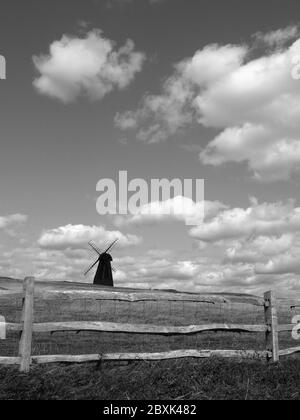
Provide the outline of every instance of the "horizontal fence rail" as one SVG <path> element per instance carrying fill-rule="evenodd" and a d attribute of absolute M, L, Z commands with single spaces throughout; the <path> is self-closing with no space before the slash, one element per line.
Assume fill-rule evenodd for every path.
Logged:
<path fill-rule="evenodd" d="M 59 299 L 72 300 L 89 299 L 105 301 L 141 302 L 155 302 L 159 301 L 182 302 L 186 302 L 205 303 L 213 305 L 220 303 L 242 303 L 260 307 L 264 307 L 264 300 L 259 297 L 244 295 L 193 294 L 175 292 L 161 291 L 143 291 L 127 292 L 120 288 L 120 291 L 98 290 L 77 290 L 73 291 L 45 290 L 39 290 L 35 292 L 35 297 L 39 297 L 41 299 Z M 0 290 L 0 297 L 20 297 L 22 293 L 21 291 L 4 291 Z"/>
<path fill-rule="evenodd" d="M 23 298 L 23 309 L 20 323 L 6 323 L 6 331 L 20 333 L 19 352 L 19 357 L 0 357 L 0 364 L 7 365 L 20 365 L 21 372 L 29 372 L 31 364 L 56 363 L 62 362 L 71 363 L 91 362 L 104 360 L 119 361 L 142 360 L 164 360 L 182 358 L 206 358 L 211 357 L 264 359 L 276 362 L 283 356 L 288 356 L 300 352 L 300 347 L 293 347 L 286 349 L 279 349 L 279 333 L 292 332 L 296 324 L 289 324 L 279 325 L 277 309 L 282 305 L 282 300 L 277 300 L 273 292 L 266 292 L 263 298 L 238 294 L 203 294 L 183 293 L 172 291 L 117 289 L 101 289 L 80 285 L 77 290 L 67 290 L 72 285 L 67 285 L 65 290 L 55 290 L 55 284 L 49 285 L 43 289 L 34 290 L 35 282 L 33 278 L 25 278 L 23 290 L 0 290 L 0 297 L 9 298 Z M 178 302 L 194 302 L 212 305 L 223 303 L 250 305 L 260 308 L 265 317 L 265 324 L 212 323 L 200 325 L 195 324 L 183 326 L 127 323 L 94 321 L 67 321 L 34 323 L 34 299 L 41 301 L 48 299 L 73 301 L 84 299 L 135 303 L 136 302 L 159 302 L 163 301 Z M 103 354 L 75 355 L 32 355 L 32 340 L 33 334 L 46 333 L 71 332 L 94 332 L 160 335 L 164 336 L 191 335 L 208 332 L 261 333 L 265 334 L 266 346 L 264 351 L 248 350 L 209 350 L 203 349 L 179 350 L 163 352 L 131 352 Z M 283 302 L 292 310 L 300 306 L 300 299 L 290 299 Z"/>
<path fill-rule="evenodd" d="M 287 356 L 295 354 L 299 352 L 300 352 L 300 346 L 296 347 L 283 350 L 279 350 L 279 356 Z"/>
<path fill-rule="evenodd" d="M 36 333 L 49 332 L 85 331 L 111 332 L 120 333 L 145 334 L 166 335 L 185 335 L 196 334 L 201 332 L 218 331 L 244 332 L 247 333 L 268 332 L 270 328 L 265 325 L 253 325 L 231 324 L 210 324 L 206 325 L 174 326 L 159 326 L 148 324 L 136 324 L 114 323 L 107 322 L 77 321 L 73 322 L 57 322 L 33 324 L 32 331 Z M 23 327 L 22 324 L 13 324 L 7 323 L 7 331 L 21 332 Z"/>

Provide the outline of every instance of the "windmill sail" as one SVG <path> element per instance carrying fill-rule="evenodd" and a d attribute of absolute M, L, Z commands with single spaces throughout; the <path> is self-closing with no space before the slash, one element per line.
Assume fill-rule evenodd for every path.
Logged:
<path fill-rule="evenodd" d="M 114 246 L 117 242 L 119 239 L 115 239 L 117 240 L 113 241 L 111 245 L 106 249 L 105 253 L 109 252 Z"/>
<path fill-rule="evenodd" d="M 86 276 L 98 262 L 100 260 L 96 260 L 85 272 L 84 275 Z"/>
<path fill-rule="evenodd" d="M 103 254 L 102 253 L 102 251 L 98 248 L 94 242 L 90 241 L 89 244 L 94 251 L 99 255 Z"/>

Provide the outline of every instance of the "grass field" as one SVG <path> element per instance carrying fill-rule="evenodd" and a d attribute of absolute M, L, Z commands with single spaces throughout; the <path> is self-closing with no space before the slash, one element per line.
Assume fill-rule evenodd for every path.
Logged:
<path fill-rule="evenodd" d="M 189 360 L 185 359 L 161 362 L 133 362 L 126 365 L 104 362 L 99 367 L 95 364 L 79 365 L 53 365 L 34 367 L 28 376 L 19 374 L 16 367 L 0 368 L 0 399 L 129 399 L 172 399 L 176 398 L 199 399 L 299 399 L 300 379 L 300 358 L 294 357 L 282 361 L 278 367 L 261 361 L 199 360 Z M 140 302 L 132 304 L 128 302 L 97 301 L 89 299 L 71 301 L 50 299 L 46 301 L 35 300 L 35 322 L 72 321 L 102 321 L 164 325 L 186 325 L 212 323 L 234 323 L 257 324 L 264 323 L 263 307 L 234 303 L 221 303 L 217 304 L 188 302 Z M 53 334 L 33 334 L 33 355 L 58 354 L 99 354 L 117 352 L 155 352 L 182 349 L 217 349 L 262 350 L 266 347 L 264 333 L 253 334 L 220 332 L 205 333 L 189 336 L 170 336 L 119 334 L 93 332 L 61 332 Z M 5 316 L 8 322 L 19 322 L 21 311 L 21 298 L 0 298 L 0 314 Z M 7 340 L 0 342 L 0 356 L 17 356 L 19 334 L 10 333 Z M 279 319 L 282 324 L 290 323 L 295 312 L 281 305 L 279 312 Z M 280 335 L 280 348 L 288 348 L 297 345 L 288 332 Z M 6 289 L 7 283 L 0 281 L 0 287 Z"/>
<path fill-rule="evenodd" d="M 20 374 L 16 368 L 0 368 L 0 400 L 9 399 L 53 400 L 58 399 L 118 400 L 175 399 L 214 400 L 218 399 L 231 400 L 276 400 L 280 399 L 289 400 L 300 400 L 300 360 L 290 359 L 282 362 L 277 366 L 255 361 L 243 362 L 226 361 L 217 359 L 211 359 L 202 361 L 186 360 L 147 363 L 143 362 L 134 362 L 125 366 L 121 366 L 117 364 L 105 363 L 99 366 L 95 364 L 73 365 L 52 365 L 34 368 L 29 375 Z"/>

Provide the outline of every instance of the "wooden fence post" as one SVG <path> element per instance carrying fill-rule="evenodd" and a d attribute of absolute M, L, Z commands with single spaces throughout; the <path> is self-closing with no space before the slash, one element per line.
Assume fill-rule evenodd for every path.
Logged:
<path fill-rule="evenodd" d="M 278 324 L 277 309 L 276 298 L 275 294 L 272 290 L 264 294 L 264 301 L 265 301 L 264 305 L 265 309 L 265 321 L 268 328 L 266 335 L 266 350 L 272 352 L 272 362 L 279 362 L 279 347 Z"/>
<path fill-rule="evenodd" d="M 23 326 L 20 340 L 19 345 L 20 367 L 20 372 L 28 373 L 30 369 L 31 359 L 32 335 L 33 330 L 34 310 L 34 278 L 30 277 L 24 279 L 24 297 L 23 301 L 22 322 Z"/>

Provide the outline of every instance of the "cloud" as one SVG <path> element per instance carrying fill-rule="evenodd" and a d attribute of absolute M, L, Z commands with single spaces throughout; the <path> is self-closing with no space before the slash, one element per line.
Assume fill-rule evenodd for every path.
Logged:
<path fill-rule="evenodd" d="M 15 214 L 11 215 L 2 217 L 0 215 L 0 229 L 5 229 L 14 225 L 18 224 L 22 224 L 27 222 L 28 218 L 28 216 L 20 214 Z"/>
<path fill-rule="evenodd" d="M 197 265 L 192 263 L 191 261 L 179 261 L 175 264 L 168 261 L 164 261 L 163 267 L 156 263 L 156 266 L 141 268 L 140 273 L 144 278 L 152 279 L 156 283 L 164 281 L 177 280 L 181 281 L 186 280 L 193 279 L 198 269 Z"/>
<path fill-rule="evenodd" d="M 296 253 L 292 251 L 292 254 L 286 254 L 282 256 L 277 256 L 265 263 L 257 264 L 255 270 L 257 274 L 277 275 L 290 274 L 300 274 L 300 264 L 299 260 L 300 254 L 300 249 L 298 248 Z"/>
<path fill-rule="evenodd" d="M 114 120 L 117 127 L 122 130 L 135 129 L 138 127 L 138 123 L 135 114 L 129 111 L 126 112 L 122 114 L 121 113 L 117 113 Z"/>
<path fill-rule="evenodd" d="M 251 263 L 258 263 L 264 260 L 269 257 L 287 252 L 294 246 L 294 234 L 284 234 L 277 236 L 255 236 L 244 241 L 234 241 L 226 250 L 226 259 L 231 262 L 238 263 L 244 262 Z"/>
<path fill-rule="evenodd" d="M 233 46 L 218 47 L 217 45 L 210 45 L 199 51 L 190 59 L 184 60 L 176 65 L 174 74 L 166 80 L 163 86 L 163 91 L 161 95 L 153 95 L 147 94 L 144 98 L 140 108 L 136 111 L 127 111 L 122 114 L 116 114 L 115 121 L 117 127 L 124 130 L 138 128 L 137 137 L 145 142 L 156 143 L 165 140 L 186 125 L 191 124 L 196 117 L 196 110 L 193 103 L 199 90 L 200 85 L 210 84 L 239 67 L 243 58 L 247 51 L 245 47 Z"/>
<path fill-rule="evenodd" d="M 193 114 L 191 110 L 190 104 L 193 98 L 193 92 L 189 84 L 184 79 L 179 76 L 179 68 L 174 77 L 167 80 L 164 86 L 162 95 L 146 95 L 140 108 L 136 111 L 127 111 L 122 114 L 117 114 L 115 118 L 115 123 L 118 128 L 122 130 L 134 129 L 138 129 L 137 134 L 137 138 L 142 141 L 152 143 L 158 143 L 165 140 L 170 136 L 175 134 L 181 128 L 189 124 L 193 121 Z"/>
<path fill-rule="evenodd" d="M 258 57 L 253 58 L 252 45 L 209 45 L 198 51 L 191 57 L 176 64 L 173 74 L 165 81 L 160 95 L 146 95 L 138 109 L 117 115 L 115 119 L 116 126 L 123 130 L 137 130 L 137 138 L 146 142 L 155 143 L 163 141 L 187 126 L 196 122 L 203 127 L 217 131 L 215 136 L 207 145 L 203 145 L 199 160 L 206 165 L 218 166 L 230 162 L 247 164 L 249 169 L 255 178 L 264 182 L 286 180 L 299 171 L 300 163 L 300 130 L 299 126 L 300 98 L 300 83 L 292 77 L 295 58 L 300 56 L 300 38 L 288 47 L 283 46 L 296 35 L 296 27 L 290 27 L 266 34 L 255 35 L 274 48 L 264 52 Z"/>
<path fill-rule="evenodd" d="M 28 216 L 27 215 L 19 214 L 12 214 L 14 215 L 4 216 L 0 216 L 0 230 L 4 230 L 3 231 L 11 236 L 15 236 L 16 232 L 16 230 L 19 226 L 23 225 L 27 222 L 28 218 Z"/>
<path fill-rule="evenodd" d="M 268 274 L 258 272 L 258 266 L 254 262 L 222 260 L 222 253 L 215 253 L 212 249 L 201 254 L 190 255 L 189 258 L 183 259 L 181 255 L 170 252 L 166 259 L 164 255 L 159 256 L 158 252 L 155 256 L 146 255 L 135 258 L 134 262 L 124 259 L 116 260 L 116 266 L 122 268 L 123 277 L 119 284 L 125 287 L 151 288 L 184 290 L 190 292 L 231 292 L 251 293 L 262 295 L 267 289 L 275 288 L 279 294 L 286 295 L 291 295 L 300 289 L 299 275 L 293 273 L 284 271 L 278 275 L 276 273 Z M 266 259 L 261 259 L 261 261 L 269 261 Z M 223 251 L 227 251 L 224 246 Z"/>
<path fill-rule="evenodd" d="M 33 84 L 39 93 L 55 98 L 65 103 L 74 102 L 79 96 L 85 96 L 92 100 L 100 100 L 106 95 L 115 89 L 124 89 L 132 82 L 136 74 L 141 71 L 145 58 L 144 54 L 136 51 L 133 41 L 129 40 L 122 47 L 117 50 L 113 41 L 103 37 L 101 30 L 95 29 L 89 32 L 82 38 L 66 35 L 64 35 L 60 41 L 54 41 L 50 46 L 50 50 L 48 55 L 33 56 L 34 65 L 40 75 L 35 79 Z"/>
<path fill-rule="evenodd" d="M 119 246 L 124 247 L 136 245 L 141 242 L 141 238 L 134 235 L 125 235 L 118 231 L 107 231 L 104 227 L 100 226 L 72 225 L 68 225 L 53 229 L 43 232 L 38 242 L 39 246 L 42 248 L 50 250 L 54 250 L 81 249 L 86 247 L 89 241 L 94 240 L 100 248 L 105 246 L 116 239 L 119 239 Z"/>
<path fill-rule="evenodd" d="M 254 199 L 252 199 L 252 205 L 246 209 L 238 208 L 227 209 L 221 212 L 209 221 L 192 229 L 191 234 L 192 236 L 202 241 L 211 243 L 230 239 L 236 239 L 250 237 L 253 235 L 280 235 L 295 232 L 300 232 L 300 208 L 294 206 L 294 202 L 291 200 L 287 202 L 266 203 L 260 204 Z"/>
<path fill-rule="evenodd" d="M 181 196 L 177 196 L 174 198 L 163 201 L 151 202 L 140 207 L 137 214 L 122 217 L 120 216 L 115 219 L 115 223 L 117 227 L 126 226 L 140 226 L 177 221 L 183 222 L 188 226 L 202 224 L 204 218 L 209 219 L 221 210 L 226 208 L 226 206 L 218 201 L 206 201 L 197 203 L 189 198 Z"/>
<path fill-rule="evenodd" d="M 291 25 L 285 28 L 272 31 L 266 33 L 258 32 L 254 34 L 254 38 L 258 44 L 263 44 L 273 49 L 281 48 L 289 42 L 296 39 L 300 34 L 299 27 L 296 25 Z"/>
<path fill-rule="evenodd" d="M 11 252 L 1 252 L 0 265 L 2 275 L 23 278 L 27 272 L 33 273 L 40 280 L 49 280 L 91 282 L 93 273 L 88 279 L 83 276 L 83 271 L 92 261 L 88 251 L 87 240 L 94 239 L 102 248 L 116 237 L 124 238 L 116 250 L 114 265 L 118 270 L 114 275 L 116 285 L 124 287 L 170 289 L 184 290 L 190 292 L 241 292 L 261 295 L 266 289 L 276 288 L 278 294 L 289 295 L 300 291 L 300 239 L 299 210 L 292 201 L 260 204 L 252 198 L 249 208 L 229 208 L 225 206 L 215 205 L 203 223 L 204 227 L 193 239 L 207 244 L 200 251 L 195 247 L 181 251 L 163 248 L 158 248 L 143 252 L 138 251 L 128 256 L 122 246 L 139 243 L 140 239 L 118 232 L 106 231 L 103 227 L 83 226 L 75 226 L 71 225 L 46 231 L 41 236 L 38 246 L 14 248 Z"/>
<path fill-rule="evenodd" d="M 226 255 L 225 262 L 235 264 L 250 264 L 253 268 L 253 273 L 258 276 L 268 275 L 279 276 L 273 279 L 275 285 L 280 280 L 280 276 L 287 275 L 294 275 L 296 276 L 300 274 L 300 247 L 299 241 L 300 237 L 299 232 L 292 234 L 287 234 L 276 236 L 259 236 L 233 243 L 226 249 Z M 300 284 L 299 277 L 293 278 L 298 280 L 298 287 Z"/>
<path fill-rule="evenodd" d="M 192 292 L 232 292 L 251 293 L 262 295 L 267 289 L 276 288 L 278 294 L 291 295 L 300 291 L 299 262 L 295 258 L 288 261 L 289 255 L 296 256 L 296 246 L 288 252 L 283 251 L 281 266 L 279 262 L 280 255 L 266 256 L 261 257 L 257 264 L 246 261 L 222 260 L 222 252 L 214 252 L 214 248 L 204 251 L 200 255 L 198 251 L 185 257 L 171 250 L 165 250 L 135 255 L 130 257 L 120 256 L 114 259 L 114 266 L 118 269 L 114 276 L 116 285 L 120 287 L 174 289 Z M 33 273 L 38 280 L 52 280 L 63 281 L 92 282 L 93 273 L 86 279 L 83 274 L 84 269 L 91 263 L 91 258 L 85 250 L 72 254 L 65 250 L 44 250 L 37 247 L 27 248 L 22 247 L 3 254 L 0 259 L 0 266 L 2 275 L 19 278 L 23 278 L 26 272 Z M 25 269 L 23 264 L 30 261 L 30 265 Z M 226 254 L 226 248 L 224 243 L 223 250 Z M 273 266 L 268 261 L 274 261 Z M 118 254 L 122 255 L 121 249 Z"/>
<path fill-rule="evenodd" d="M 221 210 L 215 217 L 190 231 L 191 236 L 205 243 L 207 247 L 216 253 L 223 254 L 223 264 L 228 265 L 248 267 L 254 277 L 265 275 L 300 275 L 300 208 L 295 206 L 292 200 L 285 202 L 265 203 L 259 204 L 256 199 L 251 199 L 251 206 L 245 209 L 236 208 Z M 280 279 L 274 279 L 275 284 Z"/>
<path fill-rule="evenodd" d="M 292 78 L 292 60 L 300 51 L 300 39 L 289 48 L 254 60 L 244 64 L 230 75 L 209 88 L 195 99 L 199 114 L 199 121 L 207 127 L 219 128 L 224 130 L 214 138 L 200 155 L 202 163 L 216 166 L 228 162 L 247 162 L 255 177 L 263 181 L 276 181 L 282 179 L 288 179 L 294 172 L 298 171 L 300 160 L 300 133 L 297 115 L 299 111 L 300 87 L 299 83 Z"/>

